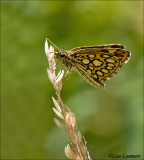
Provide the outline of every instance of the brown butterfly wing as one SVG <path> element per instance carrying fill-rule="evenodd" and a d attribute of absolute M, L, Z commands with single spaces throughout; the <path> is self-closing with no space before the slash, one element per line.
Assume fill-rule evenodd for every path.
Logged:
<path fill-rule="evenodd" d="M 117 48 L 92 48 L 88 47 L 83 49 L 82 47 L 76 48 L 78 49 L 73 49 L 73 54 L 71 55 L 74 65 L 79 72 L 91 83 L 101 88 L 104 88 L 104 84 L 101 82 L 103 82 L 111 77 L 113 77 L 120 69 L 123 64 L 127 62 L 130 56 L 130 52 L 127 51 L 123 49 Z"/>

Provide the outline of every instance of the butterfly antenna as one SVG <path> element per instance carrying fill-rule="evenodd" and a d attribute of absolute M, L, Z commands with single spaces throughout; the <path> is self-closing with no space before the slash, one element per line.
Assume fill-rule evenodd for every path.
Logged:
<path fill-rule="evenodd" d="M 59 49 L 50 39 L 46 38 L 46 40 L 47 40 L 55 47 L 59 50 Z"/>

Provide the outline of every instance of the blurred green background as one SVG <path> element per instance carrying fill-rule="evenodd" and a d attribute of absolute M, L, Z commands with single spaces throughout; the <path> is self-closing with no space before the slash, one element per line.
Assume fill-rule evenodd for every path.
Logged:
<path fill-rule="evenodd" d="M 143 101 L 142 96 L 143 92 L 142 77 L 143 72 L 142 67 L 143 63 L 142 58 L 143 56 L 142 51 L 143 45 L 142 41 L 143 31 L 143 1 L 2 1 L 1 4 L 1 96 L 1 126 L 2 130 L 1 135 L 1 159 L 65 159 L 64 148 L 69 142 L 67 135 L 56 126 L 53 120 L 56 116 L 52 110 L 53 105 L 51 97 L 56 97 L 55 92 L 52 85 L 47 77 L 47 71 L 48 63 L 44 51 L 44 43 L 46 37 L 50 38 L 59 48 L 69 49 L 80 46 L 86 46 L 108 44 L 124 44 L 127 50 L 131 51 L 132 55 L 130 60 L 120 71 L 117 75 L 106 82 L 107 91 L 92 87 L 74 70 L 72 76 L 65 86 L 62 95 L 63 102 L 70 107 L 77 117 L 78 125 L 87 142 L 87 146 L 92 159 L 108 159 L 110 153 L 115 154 L 128 154 L 141 155 L 142 160 L 143 122 L 142 103 Z M 60 64 L 57 69 L 61 68 Z"/>

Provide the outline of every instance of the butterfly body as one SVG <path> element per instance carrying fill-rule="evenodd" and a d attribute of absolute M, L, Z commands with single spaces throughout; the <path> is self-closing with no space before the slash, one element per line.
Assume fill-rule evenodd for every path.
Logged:
<path fill-rule="evenodd" d="M 107 45 L 87 46 L 81 47 L 77 47 L 70 50 L 67 50 L 61 49 L 57 51 L 59 52 L 55 52 L 55 56 L 64 64 L 69 71 L 73 68 L 74 68 L 89 82 L 93 85 L 103 89 L 105 88 L 104 81 L 114 76 L 120 69 L 125 63 L 127 63 L 130 57 L 130 52 L 124 49 L 124 46 L 119 44 L 109 44 Z"/>

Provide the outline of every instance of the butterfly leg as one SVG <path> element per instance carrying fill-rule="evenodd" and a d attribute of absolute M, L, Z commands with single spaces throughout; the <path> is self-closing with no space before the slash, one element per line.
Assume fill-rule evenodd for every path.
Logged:
<path fill-rule="evenodd" d="M 63 89 L 65 85 L 70 78 L 71 78 L 72 74 L 71 70 L 67 70 L 66 74 L 63 79 L 64 80 L 67 76 L 69 73 L 70 75 L 65 81 L 63 85 Z"/>
<path fill-rule="evenodd" d="M 70 72 L 71 75 L 72 75 L 71 71 L 69 70 L 67 70 L 65 77 L 64 75 L 64 80 Z M 71 77 L 71 76 L 70 76 L 70 77 Z"/>

